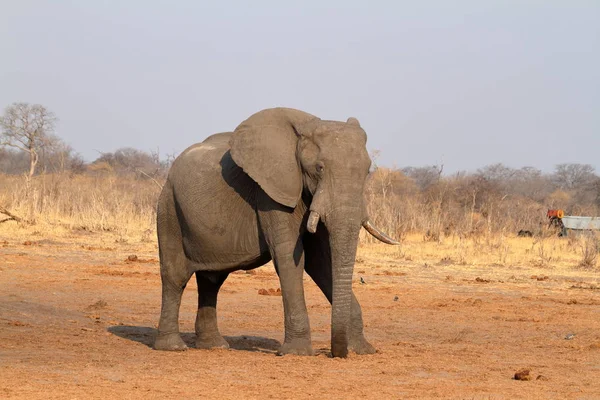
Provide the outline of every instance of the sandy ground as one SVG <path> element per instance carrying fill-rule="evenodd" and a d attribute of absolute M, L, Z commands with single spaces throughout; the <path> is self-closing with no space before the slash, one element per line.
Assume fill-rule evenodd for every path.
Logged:
<path fill-rule="evenodd" d="M 130 244 L 98 240 L 94 235 L 71 239 L 24 239 L 0 235 L 0 398 L 191 398 L 221 399 L 438 398 L 465 399 L 600 399 L 600 284 L 597 271 L 539 269 L 527 266 L 454 265 L 451 261 L 432 263 L 401 260 L 380 246 L 361 247 L 355 271 L 355 291 L 363 308 L 367 338 L 378 348 L 378 354 L 337 359 L 329 358 L 330 306 L 311 280 L 306 279 L 307 297 L 316 357 L 275 356 L 283 336 L 282 297 L 259 295 L 259 289 L 278 289 L 278 280 L 270 264 L 252 274 L 232 273 L 221 291 L 218 310 L 221 331 L 231 345 L 231 350 L 190 350 L 180 353 L 157 352 L 150 348 L 160 310 L 160 283 L 156 247 L 153 242 Z M 193 278 L 185 291 L 181 315 L 181 329 L 188 346 L 193 346 L 196 290 Z M 531 380 L 514 380 L 516 370 L 529 368 Z M 135 253 L 136 261 L 126 260 Z"/>

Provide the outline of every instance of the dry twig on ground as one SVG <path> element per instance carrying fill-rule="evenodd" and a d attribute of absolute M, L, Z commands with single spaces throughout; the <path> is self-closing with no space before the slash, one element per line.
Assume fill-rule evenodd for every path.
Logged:
<path fill-rule="evenodd" d="M 13 220 L 19 223 L 23 221 L 23 219 L 15 215 L 10 212 L 5 208 L 2 206 L 0 206 L 0 214 L 4 214 L 4 215 L 8 216 L 8 218 L 1 220 L 0 223 L 5 222 L 12 220 Z"/>

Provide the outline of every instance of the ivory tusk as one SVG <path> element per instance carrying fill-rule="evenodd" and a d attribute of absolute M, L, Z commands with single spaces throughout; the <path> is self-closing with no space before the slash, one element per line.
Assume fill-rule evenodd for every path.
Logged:
<path fill-rule="evenodd" d="M 316 232 L 320 216 L 317 212 L 313 211 L 311 211 L 307 222 L 307 228 L 310 233 L 314 233 Z"/>
<path fill-rule="evenodd" d="M 387 244 L 394 245 L 399 245 L 401 244 L 397 241 L 393 239 L 372 225 L 369 220 L 367 220 L 363 223 L 363 227 L 373 236 L 380 241 Z"/>

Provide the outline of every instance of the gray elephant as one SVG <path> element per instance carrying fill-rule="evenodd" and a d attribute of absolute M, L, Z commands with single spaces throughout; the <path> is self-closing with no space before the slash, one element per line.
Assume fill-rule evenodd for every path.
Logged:
<path fill-rule="evenodd" d="M 368 219 L 363 194 L 371 162 L 366 147 L 367 135 L 355 118 L 349 118 L 347 122 L 325 121 L 302 111 L 286 108 L 273 108 L 258 112 L 239 125 L 233 132 L 215 134 L 185 150 L 173 163 L 158 202 L 157 225 L 162 286 L 162 309 L 154 348 L 160 350 L 185 350 L 186 346 L 179 333 L 179 310 L 183 291 L 192 274 L 196 275 L 198 291 L 198 308 L 195 326 L 197 348 L 229 347 L 217 328 L 216 308 L 218 291 L 230 272 L 253 269 L 273 260 L 280 281 L 285 317 L 285 338 L 278 354 L 312 355 L 311 335 L 303 287 L 303 272 L 307 272 L 332 304 L 331 329 L 331 351 L 333 356 L 346 357 L 349 349 L 359 354 L 375 353 L 375 349 L 364 337 L 361 309 L 352 289 L 352 278 L 359 233 L 361 225 L 382 242 L 398 244 L 371 224 Z"/>

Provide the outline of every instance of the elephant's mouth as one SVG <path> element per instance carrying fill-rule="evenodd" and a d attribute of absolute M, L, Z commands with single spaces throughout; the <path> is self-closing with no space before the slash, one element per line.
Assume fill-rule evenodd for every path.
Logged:
<path fill-rule="evenodd" d="M 399 245 L 400 243 L 389 236 L 377 228 L 366 218 L 362 225 L 368 233 L 380 241 L 387 244 L 394 245 Z M 307 230 L 311 233 L 315 233 L 320 219 L 320 215 L 315 211 L 311 211 L 307 223 Z"/>

